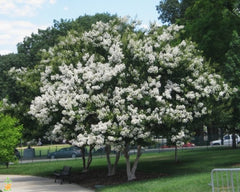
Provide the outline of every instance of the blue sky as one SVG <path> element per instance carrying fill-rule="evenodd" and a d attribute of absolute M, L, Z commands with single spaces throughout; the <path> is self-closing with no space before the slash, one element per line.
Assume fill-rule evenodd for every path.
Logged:
<path fill-rule="evenodd" d="M 53 25 L 53 20 L 68 19 L 75 19 L 80 16 L 86 15 L 93 15 L 97 13 L 105 13 L 116 14 L 121 17 L 130 16 L 131 18 L 141 20 L 144 26 L 146 26 L 151 22 L 157 21 L 158 15 L 156 9 L 156 5 L 158 5 L 160 0 L 0 0 L 0 55 L 15 52 L 16 54 L 16 47 L 17 43 L 22 42 L 25 36 L 29 36 L 33 33 L 37 33 L 37 29 L 45 29 Z"/>

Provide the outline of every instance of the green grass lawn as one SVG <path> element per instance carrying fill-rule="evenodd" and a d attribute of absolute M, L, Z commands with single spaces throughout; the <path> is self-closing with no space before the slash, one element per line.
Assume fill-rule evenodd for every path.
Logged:
<path fill-rule="evenodd" d="M 213 168 L 240 167 L 240 150 L 214 149 L 209 150 L 187 151 L 180 151 L 180 162 L 176 163 L 173 161 L 174 157 L 174 153 L 156 154 L 148 154 L 143 156 L 142 162 L 138 165 L 138 170 L 144 171 L 155 172 L 161 172 L 167 175 L 166 177 L 163 177 L 146 181 L 133 182 L 122 185 L 104 188 L 100 191 L 107 192 L 118 192 L 122 191 L 127 192 L 174 192 L 210 192 L 211 188 L 208 184 L 211 182 L 210 173 Z"/>
<path fill-rule="evenodd" d="M 104 187 L 106 188 L 98 189 L 103 192 L 131 192 L 181 192 L 211 192 L 211 187 L 207 184 L 211 182 L 210 173 L 213 168 L 239 167 L 240 163 L 240 149 L 235 150 L 214 148 L 215 149 L 193 150 L 179 150 L 179 158 L 180 162 L 175 163 L 174 158 L 174 152 L 166 152 L 143 154 L 140 160 L 137 171 L 152 173 L 161 173 L 167 176 L 142 181 L 131 182 L 116 186 Z M 7 170 L 4 166 L 0 166 L 0 174 L 21 174 L 45 176 L 49 176 L 57 169 L 61 169 L 63 165 L 71 165 L 74 171 L 81 171 L 82 165 L 81 160 L 77 159 L 76 160 L 44 162 L 38 163 L 21 164 L 11 165 Z M 105 158 L 94 158 L 92 164 L 91 169 L 98 168 L 106 169 L 106 162 Z M 118 168 L 125 170 L 125 163 L 123 157 L 120 160 Z"/>

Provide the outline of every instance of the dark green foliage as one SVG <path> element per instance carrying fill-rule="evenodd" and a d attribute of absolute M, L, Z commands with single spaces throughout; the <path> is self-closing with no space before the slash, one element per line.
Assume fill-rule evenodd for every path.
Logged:
<path fill-rule="evenodd" d="M 15 91 L 15 81 L 11 78 L 9 77 L 8 72 L 12 67 L 18 68 L 26 66 L 25 65 L 25 59 L 23 55 L 21 54 L 10 54 L 8 55 L 4 55 L 2 56 L 0 55 L 0 95 L 0 100 L 7 96 L 11 97 L 9 98 L 14 98 L 14 100 L 18 100 L 18 97 Z"/>
<path fill-rule="evenodd" d="M 184 18 L 184 16 L 186 9 L 193 5 L 196 0 L 180 0 L 182 1 L 176 0 L 161 0 L 159 4 L 159 5 L 156 6 L 156 8 L 159 14 L 159 19 L 164 23 L 172 24 L 176 23 L 179 19 Z"/>
<path fill-rule="evenodd" d="M 232 86 L 236 87 L 238 91 L 236 93 L 233 97 L 232 100 L 232 117 L 231 121 L 232 127 L 232 131 L 236 132 L 235 131 L 235 129 L 240 129 L 240 102 L 240 93 L 239 95 L 240 89 L 240 83 L 239 85 L 240 79 L 240 37 L 238 32 L 237 31 L 233 31 L 232 36 L 232 40 L 229 45 L 229 49 L 225 55 L 225 64 L 223 67 L 223 74 L 225 78 Z"/>
<path fill-rule="evenodd" d="M 163 23 L 175 23 L 178 18 L 179 20 L 180 16 L 180 2 L 179 4 L 178 0 L 163 0 L 165 1 L 160 1 L 160 3 L 157 7 L 157 10 L 160 15 L 159 18 Z"/>
<path fill-rule="evenodd" d="M 225 58 L 224 73 L 225 79 L 227 79 L 229 83 L 234 84 L 232 85 L 240 87 L 239 83 L 240 81 L 240 37 L 237 31 L 233 31 L 232 35 L 232 39 L 229 45 L 229 49 L 225 55 L 226 60 Z"/>
<path fill-rule="evenodd" d="M 197 0 L 194 5 L 190 7 L 186 10 L 184 18 L 180 19 L 180 24 L 184 24 L 186 27 L 186 35 L 194 41 L 198 43 L 200 49 L 203 50 L 203 53 L 207 58 L 212 60 L 212 64 L 214 62 L 220 64 L 216 67 L 217 71 L 221 72 L 222 67 L 220 66 L 224 65 L 225 55 L 229 48 L 229 43 L 232 38 L 232 32 L 240 29 L 240 19 L 236 15 L 232 13 L 232 11 L 226 4 L 229 0 L 220 0 L 216 1 L 208 0 Z"/>

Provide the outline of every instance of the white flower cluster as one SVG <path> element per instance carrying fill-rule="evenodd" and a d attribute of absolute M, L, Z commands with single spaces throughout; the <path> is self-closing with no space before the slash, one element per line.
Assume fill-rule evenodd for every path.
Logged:
<path fill-rule="evenodd" d="M 150 132 L 147 126 L 154 122 L 160 125 L 169 121 L 184 124 L 188 123 L 208 112 L 204 102 L 206 98 L 213 96 L 219 99 L 228 97 L 230 93 L 228 86 L 222 82 L 221 77 L 215 74 L 210 74 L 206 69 L 203 58 L 198 55 L 192 42 L 183 41 L 178 44 L 170 42 L 178 38 L 178 33 L 182 26 L 173 25 L 164 29 L 153 25 L 147 33 L 138 34 L 137 30 L 122 20 L 116 20 L 108 23 L 99 22 L 94 25 L 91 30 L 79 37 L 76 33 L 71 33 L 56 46 L 43 53 L 44 57 L 41 65 L 46 65 L 45 71 L 41 73 L 41 95 L 33 100 L 29 113 L 44 123 L 54 125 L 53 134 L 58 135 L 68 135 L 74 145 L 102 145 L 111 143 L 118 149 L 125 142 L 137 142 L 150 136 Z M 182 132 L 173 138 L 174 142 L 183 136 Z"/>
<path fill-rule="evenodd" d="M 19 74 L 25 74 L 27 72 L 27 68 L 23 67 L 19 68 L 12 67 L 8 72 L 10 75 Z"/>
<path fill-rule="evenodd" d="M 17 106 L 18 105 L 10 102 L 9 101 L 7 98 L 3 98 L 1 102 L 2 102 L 0 106 L 0 112 L 3 112 L 7 110 L 16 108 Z"/>
<path fill-rule="evenodd" d="M 187 140 L 185 139 L 190 137 L 187 135 L 186 134 L 184 131 L 185 130 L 180 130 L 182 131 L 178 132 L 178 134 L 172 136 L 171 141 L 173 143 L 178 147 L 182 146 L 184 144 L 184 140 Z"/>

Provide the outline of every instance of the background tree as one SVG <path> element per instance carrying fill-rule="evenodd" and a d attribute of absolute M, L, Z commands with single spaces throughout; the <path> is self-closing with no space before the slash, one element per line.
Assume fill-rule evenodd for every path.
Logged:
<path fill-rule="evenodd" d="M 239 31 L 240 27 L 239 22 L 240 24 L 239 9 L 240 5 L 239 1 L 235 0 L 227 1 L 229 0 L 210 1 L 212 0 L 184 0 L 180 1 L 176 0 L 167 0 L 159 2 L 161 3 L 156 7 L 159 14 L 159 18 L 162 22 L 171 24 L 175 23 L 185 25 L 186 32 L 184 38 L 190 38 L 197 43 L 200 49 L 202 50 L 205 57 L 212 60 L 212 64 L 216 63 L 220 64 L 218 69 L 216 67 L 217 72 L 222 72 L 221 67 L 223 64 L 225 55 L 229 48 L 229 44 L 232 38 L 232 32 L 235 30 Z"/>
<path fill-rule="evenodd" d="M 163 0 L 165 1 L 160 1 L 160 3 L 156 8 L 159 14 L 160 14 L 159 19 L 164 23 L 176 23 L 176 20 L 180 18 L 180 4 L 178 0 Z"/>
<path fill-rule="evenodd" d="M 238 87 L 237 78 L 238 71 L 236 66 L 240 64 L 225 61 L 230 59 L 230 55 L 227 56 L 227 54 L 231 48 L 231 42 L 234 41 L 232 35 L 234 31 L 240 31 L 240 19 L 235 10 L 239 7 L 239 1 L 230 1 L 222 0 L 214 2 L 209 0 L 210 1 L 202 1 L 200 0 L 195 2 L 193 6 L 185 12 L 185 18 L 181 20 L 186 26 L 186 31 L 188 36 L 192 38 L 193 41 L 197 42 L 199 47 L 203 52 L 207 59 L 211 60 L 211 64 L 219 74 L 223 76 L 227 82 L 231 82 L 230 84 L 234 87 Z M 231 109 L 227 109 L 225 112 L 229 114 L 229 111 L 231 111 L 231 117 L 227 119 L 223 124 L 218 126 L 219 127 L 228 124 L 228 126 L 224 126 L 223 131 L 229 131 L 235 135 L 235 129 L 237 124 L 239 113 L 238 107 L 239 99 L 238 101 L 235 96 L 231 100 Z M 226 69 L 232 64 L 230 68 L 234 69 L 231 74 Z M 214 124 L 218 124 L 219 121 L 213 117 Z M 236 81 L 232 81 L 233 77 L 236 78 Z M 233 140 L 233 147 L 235 147 L 235 143 Z M 217 111 L 220 109 L 216 108 L 214 109 Z"/>
<path fill-rule="evenodd" d="M 233 30 L 239 31 L 240 27 L 240 19 L 237 15 L 233 13 L 234 5 L 235 7 L 234 1 L 221 0 L 217 1 L 205 0 L 207 1 L 199 0 L 190 8 L 185 11 L 185 16 L 180 22 L 186 25 L 186 35 L 192 38 L 193 41 L 197 43 L 199 47 L 203 52 L 207 59 L 211 59 L 213 64 L 218 62 L 219 66 L 214 66 L 217 72 L 223 73 L 222 68 L 224 64 L 225 56 L 226 53 L 229 49 L 229 43 L 231 42 Z"/>
<path fill-rule="evenodd" d="M 233 31 L 232 35 L 232 39 L 229 45 L 229 49 L 225 55 L 225 65 L 223 66 L 224 76 L 227 81 L 233 86 L 237 88 L 238 91 L 233 95 L 231 105 L 232 115 L 231 122 L 228 123 L 232 125 L 231 127 L 226 127 L 229 132 L 234 134 L 240 130 L 240 116 L 239 118 L 240 110 L 240 106 L 239 104 L 240 100 L 239 93 L 240 89 L 239 85 L 240 77 L 240 38 L 239 34 L 237 31 Z M 236 147 L 235 136 L 233 139 L 233 143 L 234 147 Z"/>
<path fill-rule="evenodd" d="M 0 91 L 1 89 L 0 96 L 0 100 L 1 100 L 6 97 L 7 97 L 11 98 L 17 102 L 19 101 L 18 95 L 20 94 L 16 93 L 16 88 L 15 81 L 11 78 L 9 77 L 8 72 L 12 67 L 18 68 L 23 67 L 25 67 L 25 63 L 24 56 L 21 54 L 10 54 L 6 55 L 0 55 Z"/>
<path fill-rule="evenodd" d="M 79 32 L 80 33 L 90 29 L 91 25 L 95 23 L 100 20 L 106 22 L 116 17 L 116 15 L 111 15 L 107 13 L 103 13 L 105 14 L 96 14 L 92 16 L 87 15 L 78 17 L 78 18 L 74 20 L 72 18 L 71 20 L 61 19 L 60 21 L 54 20 L 53 22 L 53 26 L 49 27 L 45 30 L 41 30 L 39 29 L 37 34 L 33 34 L 32 33 L 30 37 L 25 37 L 23 41 L 23 42 L 17 44 L 18 54 L 23 54 L 25 57 L 26 62 L 25 67 L 27 64 L 27 66 L 32 68 L 36 65 L 38 64 L 41 59 L 41 50 L 44 49 L 48 50 L 48 48 L 53 46 L 57 44 L 59 41 L 59 37 L 66 36 L 69 31 L 74 30 Z"/>
<path fill-rule="evenodd" d="M 159 15 L 158 19 L 162 21 L 164 23 L 170 24 L 174 24 L 180 19 L 184 18 L 185 13 L 186 9 L 192 6 L 196 1 L 197 0 L 180 0 L 182 1 L 176 0 L 162 0 L 158 3 L 160 4 L 156 6 L 156 10 L 158 11 Z"/>
<path fill-rule="evenodd" d="M 8 115 L 4 115 L 0 110 L 0 146 L 1 155 L 0 160 L 1 162 L 5 162 L 8 168 L 9 162 L 13 162 L 16 161 L 15 149 L 20 142 L 21 137 L 22 125 L 19 124 L 18 120 Z M 1 110 L 2 105 L 1 103 L 0 109 Z"/>
<path fill-rule="evenodd" d="M 232 69 L 235 68 L 230 75 L 226 67 L 230 65 L 225 61 L 230 57 L 226 55 L 230 49 L 232 49 L 230 45 L 233 40 L 232 32 L 236 31 L 239 33 L 240 20 L 239 13 L 240 2 L 237 0 L 230 0 L 232 1 L 224 0 L 215 1 L 207 0 L 198 0 L 194 1 L 179 1 L 180 6 L 176 6 L 184 13 L 172 22 L 185 25 L 186 32 L 182 38 L 190 38 L 198 44 L 198 48 L 202 50 L 205 57 L 209 60 L 211 65 L 217 73 L 221 74 L 225 79 L 225 81 L 230 82 L 233 77 L 237 76 L 232 73 L 238 73 L 237 71 L 236 64 L 233 64 Z M 212 110 L 214 115 L 210 118 L 208 118 L 209 133 L 216 134 L 217 137 L 219 127 L 221 127 L 223 132 L 230 129 L 226 127 L 236 127 L 236 118 L 233 116 L 239 116 L 238 110 L 234 109 L 237 103 L 240 103 L 234 97 L 231 104 L 229 101 L 218 106 L 212 104 Z M 171 10 L 167 10 L 162 6 L 158 6 L 157 9 L 160 15 L 159 19 L 161 20 L 164 12 L 170 16 L 172 15 Z M 161 1 L 160 4 L 170 4 L 170 1 Z M 239 87 L 235 80 L 236 84 L 232 83 L 230 84 L 234 87 Z M 223 111 L 226 115 L 219 115 L 219 111 Z M 210 139 L 215 136 L 210 135 Z M 183 8 L 181 9 L 181 4 Z"/>

